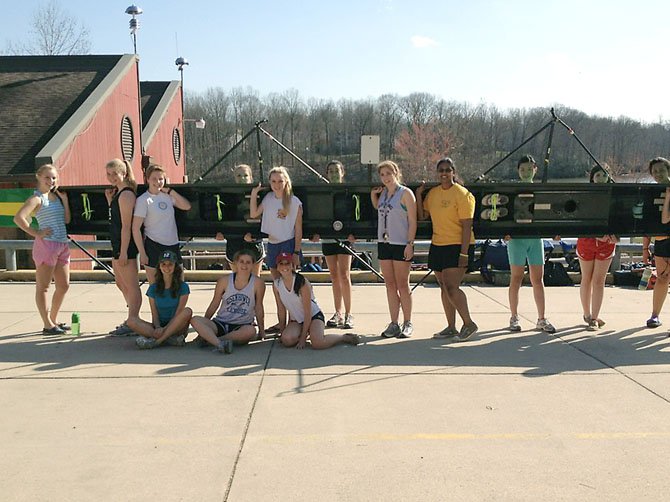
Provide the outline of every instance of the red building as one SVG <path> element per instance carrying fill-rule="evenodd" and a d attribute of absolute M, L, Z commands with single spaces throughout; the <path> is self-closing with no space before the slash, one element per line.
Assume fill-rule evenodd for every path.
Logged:
<path fill-rule="evenodd" d="M 142 169 L 149 161 L 160 164 L 165 168 L 171 183 L 182 183 L 185 178 L 182 105 L 182 94 L 179 82 L 139 82 L 138 61 L 135 55 L 89 56 L 0 56 L 0 181 L 0 188 L 32 188 L 35 184 L 34 173 L 39 166 L 50 162 L 59 169 L 60 185 L 65 186 L 106 184 L 105 165 L 110 159 L 117 158 L 129 160 L 139 183 L 143 180 Z M 26 237 L 17 228 L 0 228 L 0 240 Z M 14 215 L 16 204 L 0 203 L 0 216 Z"/>

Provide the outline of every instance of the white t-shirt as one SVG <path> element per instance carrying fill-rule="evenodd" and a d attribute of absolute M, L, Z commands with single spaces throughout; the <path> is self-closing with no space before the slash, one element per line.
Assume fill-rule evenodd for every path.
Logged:
<path fill-rule="evenodd" d="M 261 203 L 263 210 L 261 226 L 261 232 L 267 234 L 269 242 L 274 244 L 286 241 L 295 237 L 295 225 L 299 209 L 303 203 L 295 196 L 292 196 L 288 214 L 284 216 L 283 204 L 282 199 L 275 197 L 274 192 L 266 194 Z"/>
<path fill-rule="evenodd" d="M 134 210 L 134 216 L 144 218 L 144 232 L 145 236 L 158 243 L 167 246 L 178 244 L 178 234 L 174 210 L 174 206 L 170 195 L 160 192 L 154 195 L 147 191 L 137 198 Z"/>

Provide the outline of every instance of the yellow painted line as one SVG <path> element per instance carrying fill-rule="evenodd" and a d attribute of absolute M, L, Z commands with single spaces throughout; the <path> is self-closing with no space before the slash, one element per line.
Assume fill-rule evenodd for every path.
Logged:
<path fill-rule="evenodd" d="M 382 433 L 349 435 L 308 434 L 302 435 L 262 435 L 257 438 L 262 441 L 288 443 L 295 442 L 345 441 L 395 442 L 406 441 L 439 441 L 443 442 L 456 441 L 530 441 L 562 439 L 602 441 L 607 440 L 663 439 L 670 439 L 670 432 L 578 432 L 574 433 L 474 433 L 438 433 L 386 434 Z"/>
<path fill-rule="evenodd" d="M 22 206 L 24 202 L 0 202 L 0 216 L 14 216 Z"/>

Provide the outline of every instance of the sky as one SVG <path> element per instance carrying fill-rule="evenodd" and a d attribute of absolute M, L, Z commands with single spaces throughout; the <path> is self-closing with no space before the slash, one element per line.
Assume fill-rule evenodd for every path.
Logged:
<path fill-rule="evenodd" d="M 668 62 L 670 3 L 666 0 L 623 1 L 619 0 L 490 0 L 358 0 L 320 1 L 143 0 L 136 3 L 143 11 L 137 36 L 141 80 L 179 80 L 174 60 L 180 56 L 190 61 L 184 72 L 184 92 L 203 92 L 210 88 L 251 87 L 263 95 L 297 88 L 303 99 L 375 98 L 383 94 L 407 95 L 413 92 L 426 92 L 448 100 L 496 105 L 499 109 L 566 106 L 604 117 L 626 116 L 648 123 L 670 120 L 670 66 Z M 89 27 L 93 54 L 118 54 L 134 52 L 125 11 L 131 1 L 56 0 L 60 7 Z M 32 15 L 47 0 L 24 0 L 5 15 L 0 45 L 4 49 L 8 41 L 28 37 Z"/>

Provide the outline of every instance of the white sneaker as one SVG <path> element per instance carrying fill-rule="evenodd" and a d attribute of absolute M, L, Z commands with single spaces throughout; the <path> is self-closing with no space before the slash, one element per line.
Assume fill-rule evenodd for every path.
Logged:
<path fill-rule="evenodd" d="M 407 320 L 408 321 L 404 321 L 399 334 L 396 336 L 399 338 L 408 338 L 412 336 L 413 332 L 413 326 L 411 321 Z"/>
<path fill-rule="evenodd" d="M 343 325 L 343 320 L 342 316 L 339 312 L 335 312 L 331 318 L 327 321 L 326 326 L 329 327 L 342 327 Z"/>
<path fill-rule="evenodd" d="M 543 319 L 538 319 L 536 326 L 536 329 L 548 333 L 552 334 L 556 332 L 556 330 L 554 326 L 545 318 Z"/>
<path fill-rule="evenodd" d="M 517 332 L 521 331 L 521 327 L 520 325 L 518 316 L 514 315 L 510 317 L 509 328 L 510 331 Z"/>
<path fill-rule="evenodd" d="M 354 319 L 352 315 L 350 314 L 345 314 L 344 321 L 342 327 L 344 329 L 352 329 L 354 326 Z"/>

